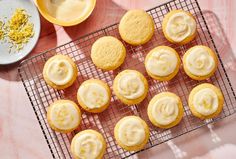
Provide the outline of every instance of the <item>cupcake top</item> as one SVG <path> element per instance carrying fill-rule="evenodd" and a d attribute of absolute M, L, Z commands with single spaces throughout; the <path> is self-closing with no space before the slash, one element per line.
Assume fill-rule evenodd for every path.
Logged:
<path fill-rule="evenodd" d="M 149 138 L 149 129 L 146 123 L 140 117 L 136 116 L 127 116 L 118 121 L 118 122 L 115 127 L 115 137 L 118 144 L 123 148 L 129 151 L 133 151 L 142 149 L 146 144 Z"/>
<path fill-rule="evenodd" d="M 57 85 L 63 85 L 67 84 L 70 80 L 72 80 L 74 74 L 74 70 L 72 64 L 68 61 L 67 57 L 63 55 L 56 55 L 49 59 L 48 64 L 44 71 L 48 79 L 52 82 Z M 62 57 L 66 57 L 66 58 L 62 58 Z"/>
<path fill-rule="evenodd" d="M 154 22 L 151 16 L 143 10 L 139 10 L 135 9 L 136 10 L 130 10 L 127 12 L 125 14 L 122 18 L 119 25 L 119 32 L 123 40 L 128 43 L 132 45 L 140 45 L 145 43 L 149 41 L 150 40 L 154 33 Z"/>
<path fill-rule="evenodd" d="M 187 74 L 191 74 L 190 76 L 191 78 L 191 75 L 199 77 L 209 77 L 210 75 L 214 73 L 217 67 L 217 58 L 214 52 L 209 48 L 205 46 L 199 45 L 198 45 L 189 49 L 185 54 L 183 58 L 184 58 L 184 69 L 185 69 Z M 206 78 L 202 78 L 204 79 Z"/>
<path fill-rule="evenodd" d="M 113 70 L 117 68 L 124 62 L 126 55 L 126 49 L 122 43 L 122 42 L 117 39 L 117 38 L 110 36 L 104 36 L 95 41 L 95 42 L 92 46 L 91 53 L 91 57 L 93 62 L 97 67 L 102 69 L 105 70 Z"/>
<path fill-rule="evenodd" d="M 218 99 L 217 95 L 212 89 L 208 88 L 204 88 L 200 90 L 193 96 L 193 103 L 194 107 L 199 113 L 207 116 L 213 113 L 217 110 L 218 106 Z"/>
<path fill-rule="evenodd" d="M 62 132 L 68 132 L 73 130 L 78 127 L 78 126 L 81 121 L 81 116 L 80 111 L 77 105 L 73 102 L 69 100 L 60 100 L 56 101 L 52 104 L 50 106 L 47 113 L 47 118 L 49 122 L 49 123 L 54 130 Z"/>
<path fill-rule="evenodd" d="M 116 96 L 124 103 L 128 105 L 137 104 L 144 100 L 145 96 L 146 97 L 148 90 L 148 83 L 145 77 L 139 72 L 135 70 L 125 70 L 121 72 L 115 77 L 113 84 L 113 89 Z"/>
<path fill-rule="evenodd" d="M 223 95 L 220 89 L 213 85 L 208 83 L 204 83 L 194 87 L 189 96 L 189 105 L 191 110 L 195 116 L 205 119 L 206 118 L 212 118 L 219 114 L 221 112 L 223 105 Z"/>
<path fill-rule="evenodd" d="M 145 66 L 147 71 L 153 76 L 161 77 L 165 77 L 171 75 L 179 67 L 180 59 L 176 51 L 173 49 L 167 46 L 160 46 L 155 48 L 149 52 L 145 59 Z"/>
<path fill-rule="evenodd" d="M 169 92 L 162 92 L 153 97 L 148 106 L 148 115 L 153 124 L 160 127 L 167 128 L 174 126 L 179 123 L 179 122 L 181 119 L 183 114 L 182 103 L 179 97 L 173 93 Z"/>
<path fill-rule="evenodd" d="M 53 56 L 47 60 L 43 68 L 43 76 L 46 83 L 52 87 L 59 90 L 64 89 L 72 85 L 75 80 L 76 80 L 78 72 L 77 67 L 73 60 L 68 56 L 60 54 Z"/>
<path fill-rule="evenodd" d="M 184 11 L 180 10 L 179 9 L 176 13 L 171 15 L 168 20 L 166 26 L 165 30 L 168 37 L 169 37 L 175 42 L 180 42 L 187 38 L 188 37 L 194 35 L 196 31 L 196 22 L 194 18 L 188 13 Z M 169 14 L 172 12 L 168 13 Z"/>
<path fill-rule="evenodd" d="M 80 104 L 83 107 L 87 107 L 85 108 L 91 110 L 95 109 L 98 109 L 110 103 L 110 90 L 106 83 L 103 82 L 103 81 L 96 79 L 91 79 L 82 83 L 78 90 L 77 94 L 78 100 Z"/>
<path fill-rule="evenodd" d="M 151 113 L 152 111 L 152 114 L 157 123 L 162 124 L 160 125 L 165 125 L 169 124 L 175 120 L 178 115 L 179 110 L 178 109 L 178 100 L 176 98 L 167 96 L 165 97 L 163 97 L 155 101 L 157 102 L 153 103 Z"/>
<path fill-rule="evenodd" d="M 84 103 L 85 103 L 87 107 L 92 109 L 94 108 L 98 108 L 104 105 L 108 102 L 109 98 L 109 96 L 105 88 L 101 85 L 97 83 L 88 83 L 83 85 L 82 84 L 78 91 L 78 94 L 83 102 Z"/>
<path fill-rule="evenodd" d="M 81 159 L 79 158 L 88 159 L 101 159 L 105 151 L 106 146 L 105 141 L 101 134 L 94 130 L 92 130 L 88 129 L 80 132 L 73 137 L 71 145 L 71 150 L 75 157 L 76 158 Z"/>
<path fill-rule="evenodd" d="M 195 19 L 191 13 L 183 11 L 184 10 L 171 10 L 170 12 L 165 15 L 163 20 L 162 23 L 162 28 L 164 35 L 168 41 L 178 44 L 183 45 L 189 42 L 195 38 L 197 34 L 197 24 L 195 20 Z"/>
<path fill-rule="evenodd" d="M 120 77 L 117 82 L 118 83 L 117 88 L 120 94 L 124 97 L 128 99 L 135 99 L 140 97 L 144 94 L 145 90 L 145 88 L 144 84 L 142 80 L 137 74 L 136 72 L 131 71 L 120 75 Z"/>
<path fill-rule="evenodd" d="M 196 46 L 190 50 L 186 58 L 186 66 L 190 72 L 194 74 L 195 75 L 199 76 L 203 76 L 208 74 L 214 70 L 216 64 L 213 57 L 209 54 L 208 50 L 203 47 L 198 47 Z"/>
<path fill-rule="evenodd" d="M 145 139 L 145 131 L 144 127 L 140 121 L 135 118 L 127 118 L 120 122 L 120 123 L 118 131 L 118 138 L 124 145 L 129 146 L 133 146 L 141 144 Z"/>

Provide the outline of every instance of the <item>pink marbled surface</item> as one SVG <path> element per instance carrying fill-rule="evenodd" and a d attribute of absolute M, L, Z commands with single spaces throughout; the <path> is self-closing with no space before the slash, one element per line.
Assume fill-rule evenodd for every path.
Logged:
<path fill-rule="evenodd" d="M 0 159 L 36 159 L 51 158 L 51 154 L 41 131 L 22 84 L 17 75 L 17 69 L 18 64 L 7 66 L 0 66 Z M 184 154 L 184 158 L 206 159 L 221 158 L 223 156 L 228 159 L 233 158 L 236 154 L 236 137 L 235 133 L 236 125 L 236 114 L 219 122 L 214 125 L 213 131 L 205 127 L 193 132 L 175 139 L 170 144 L 163 144 L 137 155 L 140 159 L 150 158 L 177 158 Z M 148 0 L 148 2 L 144 0 L 97 0 L 97 4 L 96 8 L 91 16 L 88 20 L 78 26 L 66 28 L 54 26 L 46 21 L 42 18 L 42 30 L 39 42 L 33 51 L 30 56 L 38 53 L 46 49 L 60 45 L 70 40 L 100 28 L 118 21 L 119 19 L 126 10 L 132 8 L 140 8 L 147 9 L 155 6 L 165 0 Z M 231 79 L 236 78 L 236 66 L 235 55 L 233 58 L 233 52 L 236 52 L 235 45 L 236 47 L 236 1 L 232 0 L 198 0 L 202 9 L 207 14 L 218 17 L 229 43 L 221 43 L 221 36 L 217 39 L 219 50 L 227 56 L 227 70 Z M 172 151 L 170 147 L 173 147 L 173 143 L 176 144 L 181 151 Z M 236 90 L 236 81 L 233 80 L 234 89 Z M 215 143 L 213 139 L 219 139 Z M 178 154 L 175 152 L 183 152 Z M 215 28 L 212 28 L 213 32 Z"/>

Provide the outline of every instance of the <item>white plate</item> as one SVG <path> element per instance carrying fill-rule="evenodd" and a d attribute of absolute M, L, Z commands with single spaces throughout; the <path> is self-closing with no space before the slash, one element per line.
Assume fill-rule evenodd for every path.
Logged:
<path fill-rule="evenodd" d="M 38 11 L 33 1 L 29 0 L 0 0 L 0 18 L 1 22 L 3 20 L 5 21 L 10 18 L 11 18 L 12 15 L 16 8 L 21 8 L 25 9 L 27 13 L 31 16 L 30 19 L 30 23 L 31 21 L 34 25 L 34 36 L 31 38 L 30 39 L 28 43 L 24 45 L 23 49 L 17 52 L 13 52 L 9 53 L 9 47 L 10 45 L 8 43 L 4 43 L 1 39 L 0 42 L 0 65 L 12 64 L 22 59 L 30 53 L 36 44 L 38 40 L 40 32 L 40 19 Z M 5 17 L 8 19 L 5 19 L 3 18 Z"/>

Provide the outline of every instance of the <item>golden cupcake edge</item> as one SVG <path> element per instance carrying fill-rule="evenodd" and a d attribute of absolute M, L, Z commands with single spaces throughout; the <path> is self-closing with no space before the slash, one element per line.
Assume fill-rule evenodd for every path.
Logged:
<path fill-rule="evenodd" d="M 147 143 L 149 139 L 150 135 L 149 127 L 148 126 L 144 120 L 137 116 L 126 116 L 122 118 L 121 118 L 117 123 L 115 126 L 114 130 L 114 134 L 117 144 L 124 149 L 128 151 L 137 151 L 143 149 Z M 143 142 L 141 144 L 132 146 L 128 146 L 122 143 L 120 140 L 118 135 L 120 126 L 120 124 L 124 121 L 129 119 L 135 119 L 141 122 L 142 125 L 144 129 L 145 133 L 145 138 Z"/>
<path fill-rule="evenodd" d="M 144 64 L 145 64 L 146 71 L 148 74 L 148 75 L 154 79 L 161 81 L 168 81 L 172 79 L 178 74 L 181 63 L 180 57 L 179 56 L 175 49 L 172 48 L 167 46 L 160 46 L 156 47 L 153 49 L 146 55 Z M 147 66 L 147 62 L 153 52 L 154 53 L 156 51 L 157 51 L 161 49 L 166 49 L 172 51 L 170 52 L 174 52 L 177 58 L 177 64 L 175 70 L 170 74 L 166 76 L 159 76 L 155 75 L 149 71 L 148 72 Z"/>
<path fill-rule="evenodd" d="M 124 14 L 120 21 L 119 27 L 118 27 L 120 35 L 123 40 L 129 44 L 136 46 L 137 45 L 141 45 L 146 43 L 151 39 L 154 34 L 155 30 L 155 25 L 154 21 L 150 15 L 143 10 L 139 9 L 132 9 L 134 10 L 130 10 Z M 143 28 L 144 26 L 142 25 L 146 22 L 147 23 L 145 27 L 145 28 Z M 140 30 L 140 28 L 142 29 L 144 30 Z"/>
<path fill-rule="evenodd" d="M 145 78 L 143 74 L 138 71 L 134 70 L 127 69 L 125 70 L 124 70 L 118 74 L 115 78 L 113 82 L 113 90 L 117 98 L 123 103 L 127 105 L 139 104 L 141 102 L 146 98 L 148 91 L 148 82 L 146 78 Z M 128 99 L 122 96 L 119 91 L 118 88 L 118 83 L 122 75 L 126 74 L 127 73 L 132 73 L 132 72 L 138 75 L 136 76 L 139 77 L 143 83 L 144 85 L 144 93 L 139 97 L 135 99 Z"/>
<path fill-rule="evenodd" d="M 92 109 L 90 108 L 84 103 L 79 95 L 79 88 L 77 94 L 77 99 L 79 104 L 85 111 L 93 113 L 100 113 L 107 109 L 109 107 L 111 98 L 111 91 L 108 85 L 104 81 L 97 79 L 91 79 L 84 81 L 80 86 L 80 87 L 86 84 L 90 84 L 94 83 L 99 85 L 103 87 L 106 91 L 108 96 L 108 100 L 105 104 L 98 108 L 94 108 Z"/>
<path fill-rule="evenodd" d="M 61 90 L 69 87 L 73 84 L 76 79 L 78 74 L 78 70 L 76 65 L 72 59 L 68 56 L 60 54 L 56 54 L 58 55 L 55 55 L 49 58 L 46 62 L 43 69 L 43 77 L 46 83 L 53 88 L 59 90 Z M 57 58 L 60 59 L 64 59 L 69 62 L 73 69 L 73 76 L 71 80 L 67 83 L 63 85 L 58 85 L 52 82 L 48 77 L 46 72 L 47 68 L 51 62 L 55 59 Z"/>
<path fill-rule="evenodd" d="M 184 110 L 180 97 L 175 94 L 171 92 L 164 92 L 160 93 L 154 96 L 150 101 L 148 105 L 147 111 L 149 119 L 153 125 L 158 126 L 156 127 L 167 129 L 173 127 L 177 125 L 181 122 L 182 119 L 184 114 Z M 152 106 L 155 102 L 163 97 L 167 97 L 166 96 L 172 97 L 178 99 L 178 114 L 175 120 L 169 124 L 165 125 L 162 125 L 158 123 L 155 119 L 152 114 L 152 110 L 151 108 Z"/>
<path fill-rule="evenodd" d="M 213 50 L 206 46 L 202 45 L 198 45 L 194 46 L 187 50 L 188 51 L 184 54 L 183 59 L 183 67 L 186 74 L 191 78 L 195 80 L 204 80 L 211 77 L 212 76 L 213 76 L 216 71 L 218 67 L 218 60 L 217 56 L 213 51 Z M 193 49 L 198 48 L 198 47 L 206 49 L 209 54 L 213 59 L 215 63 L 214 69 L 208 74 L 204 76 L 199 76 L 195 75 L 188 70 L 187 65 L 186 59 L 187 57 Z"/>
<path fill-rule="evenodd" d="M 103 70 L 107 71 L 116 69 L 122 65 L 125 59 L 126 55 L 126 49 L 123 44 L 120 40 L 112 36 L 103 36 L 95 41 L 92 46 L 91 51 L 91 58 L 96 67 L 97 67 Z"/>
<path fill-rule="evenodd" d="M 206 119 L 210 119 L 218 116 L 222 111 L 224 102 L 224 98 L 222 93 L 220 89 L 212 84 L 208 83 L 204 83 L 199 85 L 198 85 L 192 89 L 189 95 L 188 102 L 190 110 L 194 116 L 199 118 L 203 120 Z M 194 106 L 193 101 L 194 95 L 199 91 L 203 89 L 206 89 L 204 88 L 209 88 L 213 90 L 217 95 L 218 99 L 218 105 L 217 110 L 213 113 L 209 115 L 204 115 L 198 112 Z"/>
<path fill-rule="evenodd" d="M 102 148 L 100 153 L 99 154 L 96 158 L 97 159 L 102 159 L 106 151 L 106 149 L 107 145 L 105 140 L 101 133 L 95 130 L 91 129 L 89 129 L 81 131 L 74 136 L 71 143 L 71 150 L 72 154 L 75 159 L 80 159 L 80 157 L 78 157 L 75 151 L 75 143 L 76 139 L 80 137 L 82 135 L 87 134 L 91 134 L 95 135 L 102 144 Z"/>
<path fill-rule="evenodd" d="M 194 39 L 197 35 L 197 28 L 195 31 L 193 35 L 187 37 L 183 40 L 179 42 L 174 41 L 171 37 L 169 37 L 166 31 L 167 25 L 167 24 L 169 20 L 174 14 L 179 13 L 184 13 L 188 15 L 189 16 L 194 19 L 195 23 L 196 21 L 196 20 L 194 16 L 190 13 L 182 10 L 172 10 L 166 14 L 163 19 L 162 24 L 162 30 L 164 34 L 164 35 L 169 42 L 176 44 L 183 45 L 188 43 Z"/>
<path fill-rule="evenodd" d="M 54 130 L 58 132 L 64 133 L 68 133 L 74 131 L 76 129 L 77 129 L 81 122 L 82 117 L 81 116 L 81 112 L 79 108 L 76 103 L 72 102 L 74 101 L 66 100 L 58 100 L 54 102 L 47 108 L 47 120 L 50 127 Z M 65 103 L 69 103 L 74 106 L 74 107 L 78 112 L 79 118 L 80 118 L 77 124 L 77 126 L 76 124 L 73 128 L 65 130 L 66 129 L 61 129 L 55 126 L 52 121 L 50 116 L 52 112 L 52 110 L 51 110 L 54 105 L 58 104 L 62 104 Z"/>

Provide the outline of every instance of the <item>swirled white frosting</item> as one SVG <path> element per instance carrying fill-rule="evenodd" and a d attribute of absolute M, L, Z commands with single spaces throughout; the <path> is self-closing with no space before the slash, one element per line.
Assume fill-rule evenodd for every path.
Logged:
<path fill-rule="evenodd" d="M 78 90 L 78 94 L 83 103 L 89 108 L 93 109 L 94 108 L 98 108 L 103 106 L 108 102 L 109 98 L 109 96 L 107 90 L 101 85 L 97 83 L 85 83 L 87 84 L 82 84 Z"/>
<path fill-rule="evenodd" d="M 67 60 L 63 59 L 58 59 L 56 58 L 49 62 L 47 69 L 46 67 L 46 74 L 49 80 L 55 84 L 58 85 L 64 85 L 68 83 L 73 77 L 73 67 Z"/>
<path fill-rule="evenodd" d="M 194 34 L 196 30 L 196 21 L 190 16 L 184 12 L 180 12 L 175 14 L 170 17 L 167 23 L 166 30 L 167 35 L 174 41 L 176 42 L 180 42 L 186 38 Z"/>
<path fill-rule="evenodd" d="M 199 47 L 197 47 L 193 49 L 189 53 L 186 58 L 186 66 L 189 71 L 194 75 L 200 76 L 204 76 L 207 75 L 212 72 L 215 67 L 215 62 L 213 58 L 208 52 L 206 49 Z"/>
<path fill-rule="evenodd" d="M 128 99 L 136 99 L 143 95 L 145 90 L 145 87 L 143 82 L 137 73 L 133 72 L 127 72 L 129 73 L 122 74 L 119 80 L 118 81 L 118 90 L 120 94 L 124 97 Z"/>
<path fill-rule="evenodd" d="M 218 105 L 218 98 L 217 94 L 211 89 L 209 88 L 205 88 L 203 89 L 202 89 L 196 93 L 195 94 L 193 97 L 193 105 L 197 112 L 204 115 L 210 115 L 217 111 Z"/>
<path fill-rule="evenodd" d="M 122 143 L 123 144 L 127 146 L 133 146 L 141 144 L 145 139 L 145 131 L 144 127 L 141 122 L 137 119 L 133 118 L 127 118 L 127 119 L 122 121 L 120 124 L 118 131 L 118 137 L 119 139 Z"/>
<path fill-rule="evenodd" d="M 146 63 L 146 69 L 151 73 L 158 76 L 167 76 L 174 72 L 175 69 L 177 65 L 178 59 L 175 53 L 169 50 L 165 49 L 161 49 L 159 50 L 151 53 L 151 54 L 147 60 Z"/>
<path fill-rule="evenodd" d="M 178 104 L 178 100 L 176 98 L 168 96 L 164 97 L 163 97 L 155 101 L 156 102 L 152 104 L 150 109 L 153 117 L 156 122 L 161 125 L 167 125 L 175 121 L 178 115 L 179 111 Z"/>
<path fill-rule="evenodd" d="M 62 130 L 66 130 L 71 129 L 77 126 L 79 121 L 81 120 L 77 109 L 76 110 L 75 106 L 70 103 L 59 103 L 52 105 L 50 109 L 50 119 L 53 125 L 57 128 Z"/>
<path fill-rule="evenodd" d="M 85 133 L 87 134 L 83 134 L 76 138 L 75 142 L 74 143 L 74 151 L 76 155 L 77 156 L 81 159 L 97 159 L 97 158 L 100 154 L 102 150 L 103 146 L 103 144 L 101 140 L 94 134 L 90 133 Z"/>

